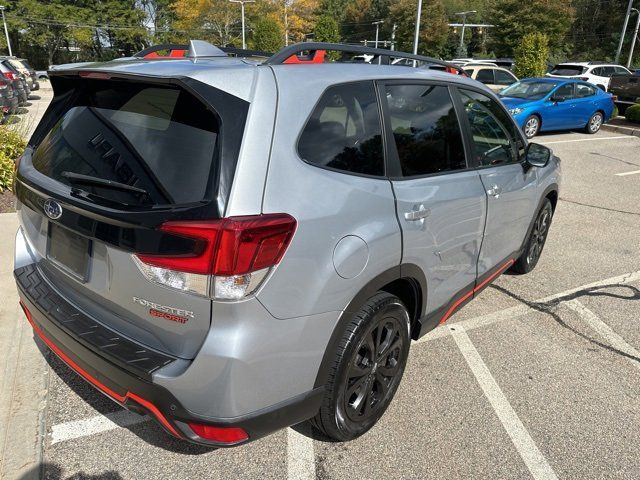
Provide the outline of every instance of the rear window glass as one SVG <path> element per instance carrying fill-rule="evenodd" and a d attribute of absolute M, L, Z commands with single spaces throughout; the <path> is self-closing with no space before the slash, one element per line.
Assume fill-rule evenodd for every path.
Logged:
<path fill-rule="evenodd" d="M 332 86 L 323 94 L 301 134 L 298 145 L 298 151 L 301 158 L 312 164 L 352 173 L 379 176 L 384 174 L 384 161 L 381 134 L 381 127 L 375 89 L 371 81 Z"/>
<path fill-rule="evenodd" d="M 98 81 L 86 81 L 75 101 L 61 117 L 35 150 L 32 160 L 34 167 L 43 174 L 91 195 L 95 198 L 128 205 L 184 204 L 203 200 L 209 183 L 215 157 L 218 134 L 218 122 L 215 115 L 189 93 L 179 88 L 112 81 Z M 112 181 L 112 185 L 105 185 L 105 180 Z"/>
<path fill-rule="evenodd" d="M 554 75 L 563 76 L 571 76 L 580 75 L 588 69 L 586 67 L 573 65 L 558 65 L 551 70 L 550 74 Z"/>

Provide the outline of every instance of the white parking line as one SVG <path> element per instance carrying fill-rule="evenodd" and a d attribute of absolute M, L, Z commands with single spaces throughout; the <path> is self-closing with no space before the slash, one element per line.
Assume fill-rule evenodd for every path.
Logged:
<path fill-rule="evenodd" d="M 521 304 L 501 310 L 455 323 L 454 325 L 463 327 L 467 331 L 486 326 L 498 322 L 517 318 L 536 310 L 526 305 Z M 585 290 L 611 285 L 622 285 L 635 282 L 640 280 L 640 271 L 630 273 L 617 276 L 580 286 L 555 294 L 554 294 L 532 302 L 538 304 L 543 304 L 554 301 L 562 302 L 564 298 L 570 297 L 576 293 Z M 441 325 L 419 339 L 415 343 L 422 343 L 444 337 L 450 334 L 449 329 Z"/>
<path fill-rule="evenodd" d="M 568 140 L 553 141 L 547 142 L 541 142 L 543 141 L 537 142 L 544 145 L 579 142 L 590 141 L 608 140 L 625 139 L 633 139 L 637 137 L 626 135 L 624 136 L 606 137 L 584 138 Z"/>
<path fill-rule="evenodd" d="M 631 175 L 640 174 L 640 170 L 634 170 L 636 171 L 632 171 L 615 174 L 617 176 L 627 176 Z"/>
<path fill-rule="evenodd" d="M 61 442 L 92 435 L 122 427 L 130 426 L 150 420 L 149 416 L 144 416 L 133 413 L 126 410 L 121 410 L 104 415 L 99 415 L 85 419 L 67 422 L 52 426 L 51 437 L 51 444 L 55 444 Z"/>
<path fill-rule="evenodd" d="M 499 386 L 463 328 L 458 325 L 451 325 L 449 329 L 460 351 L 510 438 L 534 479 L 557 480 L 556 474 L 538 448 Z"/>
<path fill-rule="evenodd" d="M 52 444 L 64 441 L 87 436 L 121 427 L 129 426 L 149 420 L 149 417 L 144 417 L 125 411 L 120 411 L 109 414 L 97 416 L 82 420 L 72 421 L 52 426 Z M 312 439 L 288 428 L 288 468 L 291 474 L 288 478 L 295 479 L 315 478 L 315 466 Z M 495 323 L 520 317 L 535 310 L 527 305 L 520 304 L 512 307 L 452 324 L 451 326 L 468 331 Z M 580 291 L 610 285 L 622 285 L 640 281 L 640 270 L 580 286 L 538 300 L 534 303 L 546 303 L 556 300 L 560 302 Z M 442 326 L 433 330 L 415 343 L 422 343 L 444 337 L 452 334 L 448 326 Z M 629 352 L 628 347 L 620 348 L 608 338 L 612 345 L 622 351 Z M 637 352 L 634 356 L 640 356 Z"/>
<path fill-rule="evenodd" d="M 594 330 L 607 341 L 609 345 L 620 351 L 640 359 L 640 352 L 628 343 L 607 324 L 603 321 L 593 312 L 576 299 L 563 303 L 568 307 L 574 311 Z M 632 359 L 627 358 L 636 368 L 640 369 L 640 363 Z"/>
<path fill-rule="evenodd" d="M 291 428 L 287 428 L 287 480 L 316 480 L 315 458 L 313 442 L 310 434 L 304 435 Z"/>

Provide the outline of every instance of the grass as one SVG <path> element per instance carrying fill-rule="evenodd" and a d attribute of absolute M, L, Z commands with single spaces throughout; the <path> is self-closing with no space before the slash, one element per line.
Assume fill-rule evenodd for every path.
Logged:
<path fill-rule="evenodd" d="M 22 155 L 27 143 L 25 138 L 29 130 L 28 127 L 20 124 L 14 124 L 10 123 L 4 125 L 0 125 L 0 194 L 6 190 L 11 190 L 13 183 L 15 172 L 15 161 Z"/>

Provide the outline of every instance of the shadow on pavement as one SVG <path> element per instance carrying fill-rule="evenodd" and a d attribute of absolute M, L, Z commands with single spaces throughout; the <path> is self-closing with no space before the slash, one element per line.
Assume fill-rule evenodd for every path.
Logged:
<path fill-rule="evenodd" d="M 49 480 L 81 480 L 118 480 L 122 479 L 121 475 L 115 471 L 106 471 L 106 472 L 94 475 L 81 472 L 76 473 L 70 476 L 63 476 L 63 468 L 58 464 L 49 462 L 45 462 L 34 467 L 20 477 L 20 480 L 37 480 L 42 478 Z"/>
<path fill-rule="evenodd" d="M 76 394 L 99 413 L 104 414 L 112 413 L 123 409 L 120 405 L 113 401 L 93 387 L 57 357 L 38 337 L 34 336 L 37 346 L 45 357 L 48 364 L 56 375 Z M 159 448 L 175 453 L 187 455 L 199 455 L 216 450 L 215 448 L 193 444 L 173 437 L 167 433 L 154 421 L 146 421 L 133 425 L 120 427 L 125 428 L 147 443 Z M 131 415 L 137 415 L 133 411 Z"/>

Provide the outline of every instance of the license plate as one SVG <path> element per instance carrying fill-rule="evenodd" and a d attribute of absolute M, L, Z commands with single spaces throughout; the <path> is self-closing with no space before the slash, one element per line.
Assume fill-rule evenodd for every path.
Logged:
<path fill-rule="evenodd" d="M 77 234 L 69 229 L 50 223 L 48 235 L 48 250 L 47 257 L 58 266 L 82 281 L 86 281 L 88 277 L 88 273 L 91 244 L 90 240 Z"/>

